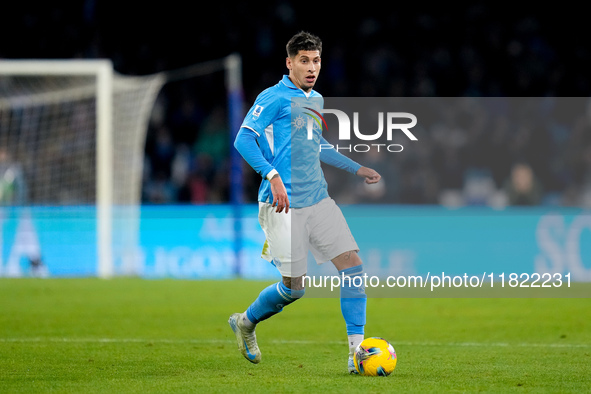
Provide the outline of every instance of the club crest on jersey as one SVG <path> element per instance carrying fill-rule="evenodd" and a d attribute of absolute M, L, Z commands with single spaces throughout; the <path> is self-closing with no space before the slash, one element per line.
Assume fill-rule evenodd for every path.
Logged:
<path fill-rule="evenodd" d="M 263 106 L 257 105 L 256 105 L 254 110 L 253 113 L 253 118 L 258 118 L 262 112 L 264 108 Z"/>

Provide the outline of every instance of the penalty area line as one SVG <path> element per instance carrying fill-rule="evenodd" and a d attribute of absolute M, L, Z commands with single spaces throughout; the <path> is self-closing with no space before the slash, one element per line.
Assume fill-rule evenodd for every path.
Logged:
<path fill-rule="evenodd" d="M 21 338 L 0 338 L 0 343 L 102 343 L 107 344 L 112 343 L 116 344 L 133 343 L 188 344 L 212 344 L 235 343 L 235 339 L 223 339 L 219 338 L 197 339 L 143 338 L 87 338 L 65 337 L 25 337 Z M 425 346 L 458 347 L 492 347 L 497 348 L 520 347 L 574 348 L 591 348 L 591 344 L 581 343 L 527 343 L 523 342 L 519 343 L 501 342 L 448 342 L 426 341 L 421 342 L 409 341 L 392 341 L 393 346 Z M 328 340 L 330 341 L 316 340 L 275 340 L 271 339 L 263 342 L 274 344 L 295 345 L 338 345 L 346 343 L 345 339 L 342 341 Z"/>

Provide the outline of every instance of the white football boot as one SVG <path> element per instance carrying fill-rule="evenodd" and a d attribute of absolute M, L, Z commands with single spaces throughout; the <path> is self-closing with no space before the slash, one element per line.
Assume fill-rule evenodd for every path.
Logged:
<path fill-rule="evenodd" d="M 235 313 L 230 316 L 228 322 L 229 324 L 235 334 L 239 350 L 246 359 L 252 363 L 259 363 L 261 360 L 261 353 L 258 346 L 254 329 L 250 330 L 245 327 L 243 323 L 243 313 Z"/>

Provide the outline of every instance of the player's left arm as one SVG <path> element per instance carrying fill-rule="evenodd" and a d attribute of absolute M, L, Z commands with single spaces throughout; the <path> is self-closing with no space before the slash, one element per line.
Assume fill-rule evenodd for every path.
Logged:
<path fill-rule="evenodd" d="M 335 149 L 324 149 L 320 151 L 320 159 L 322 162 L 365 178 L 365 182 L 369 184 L 378 183 L 382 176 L 376 171 L 370 168 L 365 167 L 339 152 Z M 320 137 L 320 143 L 325 145 L 331 145 L 322 137 Z"/>
<path fill-rule="evenodd" d="M 365 183 L 370 184 L 378 183 L 381 178 L 381 175 L 376 171 L 370 168 L 361 166 L 363 167 L 360 167 L 356 174 L 357 175 L 365 178 Z"/>
<path fill-rule="evenodd" d="M 353 174 L 357 174 L 357 173 L 362 166 L 350 158 L 342 154 L 335 149 L 320 149 L 320 158 L 321 162 L 322 162 L 340 169 L 342 169 Z M 321 135 L 320 140 L 320 144 L 325 146 L 330 145 Z"/>

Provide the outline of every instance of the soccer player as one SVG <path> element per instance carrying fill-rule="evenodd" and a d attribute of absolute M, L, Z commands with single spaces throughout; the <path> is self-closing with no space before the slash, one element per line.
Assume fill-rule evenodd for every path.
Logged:
<path fill-rule="evenodd" d="M 328 144 L 321 135 L 322 127 L 313 127 L 309 120 L 307 130 L 292 135 L 292 110 L 301 109 L 293 100 L 302 100 L 307 109 L 322 102 L 322 96 L 313 89 L 321 68 L 322 42 L 318 37 L 307 32 L 300 32 L 288 40 L 286 65 L 289 72 L 275 85 L 261 92 L 246 116 L 233 144 L 246 161 L 262 178 L 258 196 L 259 206 L 259 221 L 266 237 L 262 257 L 270 261 L 280 272 L 282 280 L 265 288 L 243 313 L 233 313 L 228 321 L 236 336 L 239 349 L 244 357 L 252 363 L 260 363 L 261 353 L 256 341 L 255 328 L 258 323 L 273 316 L 304 295 L 304 278 L 307 271 L 307 256 L 311 250 L 318 263 L 332 261 L 341 277 L 351 278 L 344 281 L 340 289 L 341 311 L 345 321 L 349 348 L 348 371 L 354 374 L 353 354 L 355 349 L 364 338 L 364 328 L 366 321 L 366 296 L 362 281 L 353 278 L 363 275 L 363 264 L 357 253 L 359 249 L 351 233 L 340 209 L 329 196 L 320 161 L 364 178 L 367 184 L 377 183 L 381 177 L 375 170 L 362 166 L 334 149 L 319 149 L 321 144 Z M 313 139 L 301 136 L 313 134 Z M 302 125 L 298 122 L 294 129 Z"/>

